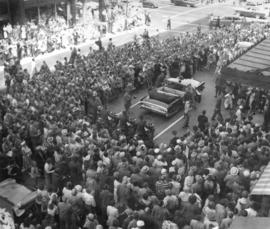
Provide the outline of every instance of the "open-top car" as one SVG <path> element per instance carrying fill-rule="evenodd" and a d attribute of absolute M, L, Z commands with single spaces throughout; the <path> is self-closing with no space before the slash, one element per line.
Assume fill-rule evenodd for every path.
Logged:
<path fill-rule="evenodd" d="M 185 92 L 177 91 L 174 90 L 165 86 L 159 88 L 150 90 L 149 95 L 142 98 L 140 102 L 140 106 L 141 108 L 155 113 L 160 114 L 166 117 L 170 117 L 177 113 L 179 110 L 183 109 L 183 98 L 185 94 Z"/>
<path fill-rule="evenodd" d="M 31 190 L 25 186 L 20 184 L 16 183 L 17 182 L 13 179 L 8 178 L 0 183 L 0 203 L 1 207 L 5 208 L 6 210 L 17 217 L 18 217 L 22 216 L 25 212 L 27 210 L 32 207 L 33 204 L 37 195 L 37 192 Z"/>
<path fill-rule="evenodd" d="M 201 100 L 201 92 L 202 92 L 204 88 L 205 82 L 200 82 L 196 80 L 192 79 L 185 79 L 173 78 L 169 78 L 165 80 L 165 85 L 169 88 L 174 90 L 175 93 L 177 91 L 186 92 L 189 86 L 193 89 L 193 90 L 196 102 L 200 102 Z"/>
<path fill-rule="evenodd" d="M 164 83 L 164 86 L 149 91 L 149 95 L 144 97 L 140 101 L 140 108 L 156 113 L 160 114 L 166 117 L 170 117 L 180 111 L 185 106 L 183 101 L 188 92 L 194 93 L 195 101 L 200 102 L 201 100 L 201 93 L 204 88 L 205 82 L 200 82 L 196 80 L 191 79 L 167 78 Z"/>

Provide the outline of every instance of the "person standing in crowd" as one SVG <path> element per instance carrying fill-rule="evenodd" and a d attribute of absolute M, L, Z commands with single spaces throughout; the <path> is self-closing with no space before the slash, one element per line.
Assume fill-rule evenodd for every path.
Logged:
<path fill-rule="evenodd" d="M 184 123 L 183 128 L 187 128 L 189 127 L 190 113 L 191 109 L 191 105 L 189 100 L 186 100 L 184 106 Z"/>
<path fill-rule="evenodd" d="M 222 82 L 221 75 L 217 75 L 216 82 L 215 81 L 216 85 L 216 89 L 215 98 L 222 93 Z"/>
<path fill-rule="evenodd" d="M 216 29 L 219 28 L 220 28 L 220 16 L 217 17 L 216 25 Z"/>
<path fill-rule="evenodd" d="M 201 131 L 204 132 L 207 130 L 208 124 L 208 117 L 206 116 L 206 112 L 204 109 L 200 115 L 199 115 L 197 119 L 198 123 L 198 126 Z"/>
<path fill-rule="evenodd" d="M 236 120 L 240 122 L 242 121 L 244 117 L 243 116 L 243 107 L 241 104 L 236 111 L 235 116 L 236 114 Z"/>
<path fill-rule="evenodd" d="M 101 37 L 99 37 L 99 38 L 95 43 L 98 47 L 100 52 L 101 51 L 103 50 L 102 40 L 101 42 Z"/>
<path fill-rule="evenodd" d="M 171 30 L 171 18 L 168 18 L 167 23 L 167 30 Z"/>
<path fill-rule="evenodd" d="M 214 120 L 215 120 L 215 119 L 218 114 L 219 119 L 223 119 L 223 117 L 221 113 L 222 98 L 222 94 L 220 94 L 217 98 L 214 110 L 214 112 L 211 119 Z"/>
<path fill-rule="evenodd" d="M 145 12 L 145 24 L 146 26 L 150 26 L 151 21 L 150 14 L 149 12 Z"/>
<path fill-rule="evenodd" d="M 45 165 L 44 163 L 44 168 L 45 184 L 46 188 L 50 188 L 52 184 L 52 173 L 54 173 L 53 165 L 52 160 L 53 159 L 49 158 L 46 161 Z"/>
<path fill-rule="evenodd" d="M 129 112 L 131 106 L 132 100 L 131 88 L 128 86 L 126 89 L 126 91 L 123 98 L 124 98 L 124 108 L 127 113 Z"/>
<path fill-rule="evenodd" d="M 265 103 L 263 114 L 264 115 L 263 126 L 265 131 L 268 131 L 269 127 L 270 115 L 270 106 L 269 99 L 267 99 Z"/>
<path fill-rule="evenodd" d="M 112 38 L 109 38 L 109 41 L 107 47 L 107 51 L 111 51 L 113 48 Z"/>

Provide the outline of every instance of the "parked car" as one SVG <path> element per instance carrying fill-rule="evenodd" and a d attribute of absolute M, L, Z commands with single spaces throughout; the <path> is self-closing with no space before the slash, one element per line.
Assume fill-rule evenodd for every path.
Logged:
<path fill-rule="evenodd" d="M 245 22 L 245 18 L 234 15 L 231 16 L 223 16 L 219 17 L 220 22 L 220 26 L 222 27 L 224 26 L 228 26 L 232 24 L 233 23 L 238 23 L 236 24 L 243 23 Z M 218 16 L 212 16 L 209 21 L 209 26 L 210 28 L 217 27 L 218 21 Z"/>
<path fill-rule="evenodd" d="M 26 211 L 32 207 L 35 201 L 37 195 L 36 191 L 31 190 L 25 186 L 17 183 L 14 179 L 8 178 L 0 183 L 0 204 L 2 208 L 4 206 L 6 210 L 17 217 L 19 217 L 23 215 Z"/>
<path fill-rule="evenodd" d="M 158 4 L 156 0 L 143 0 L 142 3 L 143 7 L 148 8 L 158 8 Z"/>
<path fill-rule="evenodd" d="M 191 86 L 192 89 L 195 94 L 195 100 L 198 102 L 202 101 L 201 100 L 201 93 L 204 89 L 205 85 L 205 82 L 200 82 L 196 80 L 192 79 L 185 79 L 173 78 L 169 78 L 165 80 L 165 84 L 167 87 L 176 91 L 186 92 L 188 87 Z"/>
<path fill-rule="evenodd" d="M 148 96 L 143 97 L 140 101 L 140 108 L 149 111 L 159 114 L 166 117 L 167 118 L 172 116 L 180 111 L 184 107 L 183 98 L 185 94 L 185 92 L 178 91 L 176 92 L 170 88 L 164 86 L 159 88 L 150 90 Z"/>
<path fill-rule="evenodd" d="M 266 11 L 260 10 L 253 8 L 236 8 L 235 11 L 236 15 L 239 16 L 255 18 L 260 19 L 266 19 L 267 15 L 268 16 Z"/>
<path fill-rule="evenodd" d="M 200 1 L 196 0 L 173 0 L 173 3 L 178 6 L 181 6 L 194 7 L 198 6 L 200 3 Z"/>
<path fill-rule="evenodd" d="M 262 0 L 247 0 L 246 3 L 247 6 L 254 6 L 261 5 L 265 2 Z"/>

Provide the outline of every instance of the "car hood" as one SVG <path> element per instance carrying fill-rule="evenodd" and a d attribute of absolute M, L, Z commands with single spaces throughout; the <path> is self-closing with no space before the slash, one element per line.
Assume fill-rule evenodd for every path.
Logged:
<path fill-rule="evenodd" d="M 15 209 L 19 203 L 21 207 L 22 207 L 35 200 L 36 196 L 37 196 L 37 192 L 34 191 L 34 192 L 22 185 L 17 183 L 16 182 L 14 179 L 7 179 L 0 183 L 0 196 L 1 198 L 7 200 Z"/>

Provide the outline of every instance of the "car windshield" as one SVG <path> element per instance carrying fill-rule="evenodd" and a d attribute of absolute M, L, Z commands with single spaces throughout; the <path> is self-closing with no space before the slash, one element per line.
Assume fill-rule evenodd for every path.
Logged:
<path fill-rule="evenodd" d="M 167 86 L 173 89 L 180 90 L 181 91 L 185 91 L 185 88 L 187 88 L 183 85 L 178 83 L 170 82 L 168 80 L 167 85 Z"/>

